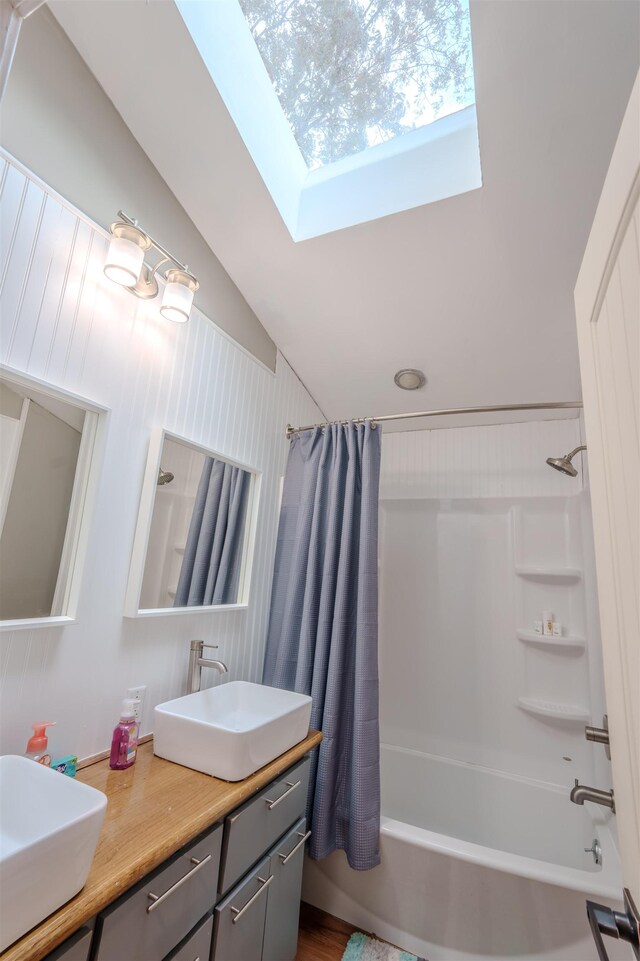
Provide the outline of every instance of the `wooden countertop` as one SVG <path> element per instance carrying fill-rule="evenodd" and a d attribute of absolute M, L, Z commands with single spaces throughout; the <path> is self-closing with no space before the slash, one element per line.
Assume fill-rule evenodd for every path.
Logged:
<path fill-rule="evenodd" d="M 266 785 L 321 742 L 322 734 L 311 730 L 308 736 L 284 754 L 243 781 L 226 782 L 153 756 L 152 742 L 140 746 L 135 766 L 125 771 L 111 771 L 107 761 L 101 761 L 78 772 L 77 779 L 104 792 L 108 798 L 106 815 L 87 882 L 79 894 L 12 945 L 0 956 L 3 961 L 40 961 L 74 932 L 174 853 Z"/>

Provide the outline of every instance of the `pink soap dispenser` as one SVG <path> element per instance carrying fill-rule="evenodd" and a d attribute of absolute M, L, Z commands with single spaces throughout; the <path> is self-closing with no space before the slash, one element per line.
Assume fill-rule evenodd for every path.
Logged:
<path fill-rule="evenodd" d="M 127 698 L 123 702 L 120 719 L 113 732 L 110 759 L 110 769 L 121 770 L 131 767 L 136 759 L 138 741 L 139 725 L 136 719 L 134 710 L 135 700 Z"/>
<path fill-rule="evenodd" d="M 40 722 L 32 724 L 33 734 L 27 743 L 27 747 L 24 756 L 37 762 L 45 766 L 51 767 L 51 755 L 48 751 L 48 739 L 46 731 L 49 726 L 53 726 L 57 722 Z"/>

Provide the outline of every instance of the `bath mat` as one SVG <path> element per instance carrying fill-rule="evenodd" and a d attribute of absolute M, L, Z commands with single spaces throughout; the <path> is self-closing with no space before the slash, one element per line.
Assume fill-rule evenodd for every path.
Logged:
<path fill-rule="evenodd" d="M 342 961 L 423 961 L 414 955 L 401 950 L 387 943 L 368 936 L 360 932 L 356 932 L 350 938 L 343 956 Z"/>

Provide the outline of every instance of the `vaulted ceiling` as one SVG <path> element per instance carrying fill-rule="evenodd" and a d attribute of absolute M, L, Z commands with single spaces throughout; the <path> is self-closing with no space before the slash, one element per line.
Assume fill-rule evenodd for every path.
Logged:
<path fill-rule="evenodd" d="M 470 0 L 483 187 L 470 193 L 294 244 L 171 0 L 52 0 L 49 6 L 131 130 L 327 416 L 333 418 L 430 408 L 579 399 L 581 394 L 573 305 L 573 288 L 614 143 L 639 62 L 640 4 L 619 0 Z M 400 367 L 421 367 L 427 376 L 427 386 L 413 394 L 399 391 L 392 374 Z"/>

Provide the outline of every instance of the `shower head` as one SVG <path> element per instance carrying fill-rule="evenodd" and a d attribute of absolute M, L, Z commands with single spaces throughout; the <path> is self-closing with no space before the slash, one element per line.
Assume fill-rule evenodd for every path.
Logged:
<path fill-rule="evenodd" d="M 546 463 L 555 469 L 569 476 L 573 477 L 577 476 L 577 471 L 571 462 L 576 453 L 586 449 L 586 445 L 583 445 L 576 448 L 568 454 L 558 458 L 547 458 Z"/>
<path fill-rule="evenodd" d="M 160 466 L 158 474 L 157 486 L 162 486 L 171 483 L 174 479 L 174 474 L 168 471 L 163 470 Z"/>

